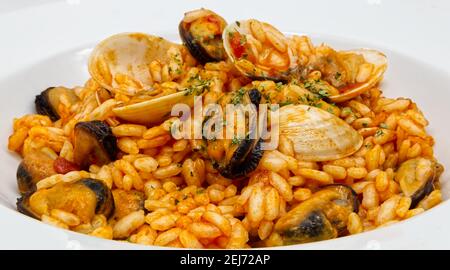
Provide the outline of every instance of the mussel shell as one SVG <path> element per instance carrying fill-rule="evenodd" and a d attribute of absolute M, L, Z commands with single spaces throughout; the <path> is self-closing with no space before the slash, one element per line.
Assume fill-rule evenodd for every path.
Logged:
<path fill-rule="evenodd" d="M 18 167 L 16 174 L 17 182 L 19 191 L 21 194 L 25 194 L 25 193 L 30 191 L 34 191 L 36 188 L 35 184 L 38 182 L 34 181 L 33 182 L 33 178 L 23 162 L 21 162 Z"/>
<path fill-rule="evenodd" d="M 257 109 L 261 101 L 262 97 L 261 93 L 256 89 L 251 89 L 247 92 L 251 103 L 255 105 Z"/>
<path fill-rule="evenodd" d="M 23 214 L 36 219 L 40 219 L 40 215 L 39 215 L 32 210 L 29 204 L 29 199 L 32 193 L 33 192 L 29 192 L 29 193 L 22 194 L 22 196 L 17 199 L 16 206 L 18 211 Z"/>
<path fill-rule="evenodd" d="M 289 105 L 279 108 L 279 127 L 280 133 L 293 142 L 295 153 L 301 156 L 302 159 L 308 161 L 322 161 L 333 160 L 348 156 L 356 152 L 361 146 L 363 142 L 362 136 L 354 129 L 343 120 L 324 110 L 314 107 L 306 105 Z"/>
<path fill-rule="evenodd" d="M 49 116 L 52 121 L 57 121 L 60 117 L 53 106 L 50 103 L 48 96 L 48 92 L 55 87 L 49 87 L 40 94 L 35 97 L 35 105 L 36 111 L 38 114 L 45 115 Z"/>
<path fill-rule="evenodd" d="M 310 198 L 302 202 L 279 219 L 275 225 L 275 230 L 282 236 L 284 244 L 294 244 L 310 242 L 335 238 L 340 235 L 346 235 L 346 230 L 347 218 L 350 213 L 358 211 L 358 206 L 356 194 L 350 187 L 344 185 L 337 184 L 327 186 L 313 194 Z"/>
<path fill-rule="evenodd" d="M 337 238 L 337 232 L 332 225 L 325 215 L 320 211 L 313 211 L 307 215 L 305 219 L 297 226 L 289 230 L 286 230 L 283 234 L 284 244 L 292 244 L 312 242 L 330 239 Z"/>
<path fill-rule="evenodd" d="M 258 140 L 245 138 L 240 144 L 233 154 L 232 158 L 226 166 L 222 167 L 219 166 L 218 169 L 221 175 L 227 178 L 233 179 L 237 179 L 243 177 L 247 175 L 251 172 L 256 169 L 261 159 L 263 154 L 263 150 L 261 148 L 261 139 Z"/>
<path fill-rule="evenodd" d="M 435 182 L 439 177 L 439 170 L 436 168 L 439 166 L 436 162 L 429 159 L 423 158 L 415 158 L 403 162 L 399 167 L 396 173 L 395 177 L 396 181 L 400 184 L 400 187 L 404 195 L 410 197 L 412 201 L 410 208 L 414 208 L 423 198 L 432 192 L 435 188 L 434 186 Z"/>
<path fill-rule="evenodd" d="M 178 28 L 179 30 L 179 34 L 185 46 L 186 46 L 193 57 L 202 64 L 205 64 L 209 62 L 215 62 L 227 59 L 225 51 L 223 47 L 223 43 L 224 42 L 220 42 L 220 47 L 216 48 L 213 52 L 209 52 L 192 34 L 190 30 L 190 26 L 191 22 L 186 22 L 184 18 L 180 23 Z M 213 16 L 223 24 L 225 25 L 227 24 L 225 20 L 217 14 L 209 10 L 203 9 L 199 10 L 195 10 L 187 13 L 185 16 L 189 16 L 190 13 L 199 12 L 204 12 L 205 16 Z M 215 39 L 219 39 L 222 41 L 222 34 L 216 36 Z"/>
<path fill-rule="evenodd" d="M 85 168 L 92 164 L 95 164 L 100 166 L 115 160 L 118 153 L 117 141 L 116 137 L 112 133 L 111 129 L 104 121 L 93 120 L 95 121 L 80 122 L 75 125 L 74 159 L 74 162 L 82 168 Z"/>
<path fill-rule="evenodd" d="M 69 198 L 74 199 L 69 193 L 72 191 L 79 192 L 80 185 L 89 188 L 84 190 L 92 192 L 95 196 L 95 205 L 87 205 L 87 201 L 79 202 L 75 204 L 70 200 L 70 208 L 82 205 L 81 209 L 70 209 L 70 211 L 87 211 L 87 213 L 92 209 L 94 214 L 101 214 L 108 218 L 114 213 L 114 203 L 111 191 L 102 181 L 90 178 L 84 178 L 86 179 L 81 179 L 73 183 L 59 183 L 56 185 L 65 185 L 66 189 L 62 189 L 68 192 L 64 194 L 58 194 L 58 199 L 63 201 Z M 43 192 L 44 196 L 54 195 L 53 192 L 59 191 L 58 186 L 47 189 L 39 190 L 34 193 L 31 192 L 24 194 L 18 199 L 16 204 L 18 211 L 33 218 L 40 219 L 40 214 L 33 210 L 30 204 L 30 198 L 35 194 L 39 192 Z M 80 197 L 80 200 L 84 200 L 86 197 Z M 60 202 L 61 205 L 66 205 L 60 201 Z M 50 206 L 50 210 L 54 207 Z"/>
<path fill-rule="evenodd" d="M 46 155 L 38 151 L 33 151 L 35 152 L 30 152 L 25 155 L 24 158 L 17 168 L 16 176 L 19 192 L 23 194 L 35 191 L 37 182 L 56 173 L 53 166 L 53 160 Z"/>
<path fill-rule="evenodd" d="M 337 192 L 340 194 L 340 198 L 333 200 L 333 204 L 346 208 L 350 212 L 358 212 L 359 208 L 359 202 L 357 193 L 349 186 L 341 184 L 333 184 L 322 187 L 325 190 L 332 190 Z M 343 235 L 347 234 L 347 219 L 343 219 L 339 213 L 334 216 L 331 211 L 328 215 L 328 219 L 337 231 L 339 235 Z"/>
<path fill-rule="evenodd" d="M 95 193 L 97 202 L 96 204 L 95 211 L 96 214 L 101 214 L 108 218 L 113 214 L 115 206 L 114 203 L 113 196 L 110 189 L 105 185 L 105 183 L 96 179 L 89 178 L 85 178 L 78 181 L 78 183 L 85 185 Z"/>
<path fill-rule="evenodd" d="M 62 87 L 49 87 L 40 94 L 35 97 L 35 109 L 38 114 L 45 115 L 49 116 L 52 121 L 57 121 L 60 117 L 58 110 L 59 100 L 59 96 L 64 93 L 68 99 L 69 102 L 74 103 L 78 101 L 78 97 L 75 94 L 73 90 Z"/>
<path fill-rule="evenodd" d="M 240 141 L 238 146 L 231 146 L 229 150 L 235 152 L 225 155 L 229 157 L 229 159 L 223 162 L 215 163 L 218 170 L 221 175 L 227 178 L 234 179 L 238 179 L 246 176 L 251 172 L 256 169 L 263 154 L 263 150 L 261 149 L 262 141 L 259 137 L 259 134 L 255 134 L 253 129 L 245 138 Z M 256 89 L 249 89 L 244 94 L 241 101 L 244 105 L 249 104 L 254 104 L 257 110 L 262 97 L 260 92 Z M 228 99 L 224 99 L 223 102 L 226 103 Z M 234 96 L 232 92 L 230 96 Z"/>

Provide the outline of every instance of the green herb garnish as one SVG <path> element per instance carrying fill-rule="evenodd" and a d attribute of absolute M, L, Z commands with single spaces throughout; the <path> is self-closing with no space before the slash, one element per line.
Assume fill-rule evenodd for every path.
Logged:
<path fill-rule="evenodd" d="M 232 104 L 236 105 L 241 103 L 244 95 L 246 91 L 244 88 L 239 89 L 237 92 L 236 91 L 231 101 Z"/>
<path fill-rule="evenodd" d="M 382 129 L 378 129 L 375 134 L 375 137 L 378 137 L 384 134 L 384 131 Z"/>

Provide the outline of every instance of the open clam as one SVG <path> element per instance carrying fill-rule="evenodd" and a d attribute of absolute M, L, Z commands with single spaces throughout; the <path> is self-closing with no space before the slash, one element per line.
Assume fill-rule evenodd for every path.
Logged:
<path fill-rule="evenodd" d="M 352 154 L 360 148 L 363 142 L 362 136 L 354 129 L 341 119 L 330 113 L 318 108 L 306 105 L 288 105 L 280 108 L 279 117 L 279 126 L 280 134 L 291 140 L 294 146 L 294 150 L 303 160 L 312 161 L 324 161 L 338 159 Z"/>
<path fill-rule="evenodd" d="M 144 91 L 154 91 L 154 83 L 161 82 L 161 78 L 152 73 L 151 66 L 157 64 L 161 69 L 161 75 L 166 67 L 168 75 L 179 74 L 181 70 L 179 64 L 181 63 L 179 50 L 181 46 L 159 37 L 141 33 L 121 33 L 110 37 L 99 43 L 94 49 L 89 60 L 89 71 L 93 79 L 104 88 L 114 93 L 119 93 L 132 96 Z M 118 107 L 113 110 L 116 116 L 128 121 L 147 124 L 154 123 L 161 121 L 162 116 L 169 114 L 173 105 L 179 103 L 184 103 L 192 106 L 193 102 L 193 98 L 188 90 L 180 91 L 160 98 L 156 98 L 139 103 Z"/>
<path fill-rule="evenodd" d="M 223 39 L 225 51 L 238 70 L 246 76 L 253 79 L 268 79 L 277 81 L 284 80 L 288 80 L 291 75 L 297 68 L 297 58 L 286 37 L 278 30 L 270 24 L 252 19 L 239 21 L 228 25 L 223 32 Z"/>
<path fill-rule="evenodd" d="M 167 64 L 170 60 L 167 51 L 174 46 L 179 46 L 160 37 L 150 35 L 142 33 L 121 33 L 107 38 L 99 43 L 94 49 L 90 56 L 88 66 L 90 74 L 95 81 L 105 88 L 113 92 L 118 91 L 128 93 L 131 95 L 141 90 L 147 90 L 152 88 L 153 82 L 149 68 L 151 63 L 156 60 L 162 64 Z"/>
<path fill-rule="evenodd" d="M 342 61 L 347 74 L 352 73 L 354 78 L 353 82 L 339 88 L 338 89 L 340 93 L 336 95 L 332 95 L 327 98 L 331 101 L 338 103 L 346 101 L 358 96 L 359 95 L 373 87 L 379 82 L 380 82 L 387 68 L 387 57 L 379 51 L 366 49 L 360 49 L 356 50 L 344 51 L 339 52 L 340 56 L 343 60 Z M 359 65 L 354 66 L 354 61 L 351 60 L 359 56 L 362 57 L 364 62 Z M 342 73 L 339 73 L 342 77 Z"/>
<path fill-rule="evenodd" d="M 375 86 L 382 78 L 387 66 L 387 57 L 382 53 L 374 50 L 360 49 L 345 51 L 336 51 L 325 45 L 314 48 L 312 54 L 307 61 L 300 64 L 299 56 L 302 52 L 302 48 L 295 43 L 295 39 L 285 37 L 281 32 L 269 24 L 252 19 L 239 21 L 228 25 L 223 32 L 224 47 L 227 54 L 238 70 L 246 76 L 253 79 L 267 79 L 277 81 L 287 81 L 302 78 L 312 71 L 320 71 L 326 82 L 337 89 L 326 96 L 333 102 L 344 102 L 357 96 Z M 317 90 L 323 91 L 323 88 Z"/>

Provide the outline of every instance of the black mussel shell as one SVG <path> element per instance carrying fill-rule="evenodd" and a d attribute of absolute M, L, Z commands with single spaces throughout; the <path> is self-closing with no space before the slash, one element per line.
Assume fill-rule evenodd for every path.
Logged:
<path fill-rule="evenodd" d="M 179 25 L 179 33 L 182 40 L 185 45 L 193 57 L 202 64 L 205 64 L 209 62 L 215 62 L 227 59 L 226 58 L 226 54 L 224 48 L 223 49 L 222 33 L 218 34 L 214 34 L 212 41 L 214 41 L 213 50 L 208 50 L 202 43 L 206 41 L 198 40 L 205 37 L 201 37 L 195 38 L 190 29 L 191 23 L 186 23 L 183 18 Z M 226 22 L 223 18 L 216 14 L 210 11 L 207 12 L 211 12 L 206 16 L 214 16 L 216 20 L 223 24 L 225 27 Z M 205 35 L 210 35 L 212 34 L 205 33 Z"/>
<path fill-rule="evenodd" d="M 93 120 L 95 121 L 84 122 L 80 122 L 75 125 L 74 161 L 77 164 L 82 168 L 88 168 L 92 163 L 100 166 L 115 160 L 118 152 L 117 141 L 116 137 L 112 133 L 111 129 L 104 121 Z"/>
<path fill-rule="evenodd" d="M 78 101 L 78 98 L 73 90 L 62 87 L 49 87 L 40 94 L 35 97 L 35 109 L 38 114 L 45 115 L 49 116 L 52 121 L 57 121 L 60 117 L 58 109 L 60 102 L 58 97 L 64 93 L 67 97 L 69 102 L 74 103 Z"/>
<path fill-rule="evenodd" d="M 90 178 L 86 178 L 80 180 L 77 182 L 86 186 L 94 192 L 96 196 L 97 201 L 95 210 L 96 214 L 102 214 L 107 218 L 111 216 L 114 211 L 114 203 L 113 196 L 111 191 L 102 181 L 95 179 Z"/>

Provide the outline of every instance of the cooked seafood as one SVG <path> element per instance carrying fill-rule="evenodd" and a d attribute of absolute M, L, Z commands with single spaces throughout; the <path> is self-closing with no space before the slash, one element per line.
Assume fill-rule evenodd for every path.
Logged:
<path fill-rule="evenodd" d="M 242 138 L 234 137 L 236 138 L 225 140 L 213 140 L 208 142 L 208 149 L 215 149 L 215 151 L 220 153 L 209 155 L 222 176 L 233 179 L 237 179 L 247 175 L 253 171 L 258 165 L 259 161 L 262 157 L 261 142 L 258 135 L 252 136 L 251 137 L 250 131 Z M 255 105 L 255 113 L 256 111 L 256 106 L 258 106 L 261 99 L 261 95 L 258 90 L 254 89 L 246 90 L 242 89 L 237 92 L 233 92 L 223 96 L 219 102 L 224 106 L 229 103 L 232 98 L 235 102 L 237 97 L 239 97 L 239 103 L 243 105 L 251 104 Z M 247 117 L 246 119 L 247 123 L 249 121 Z M 222 132 L 226 132 L 225 128 Z M 236 123 L 238 120 L 236 117 Z M 237 122 L 235 126 L 237 128 Z M 221 151 L 217 149 L 223 149 Z"/>
<path fill-rule="evenodd" d="M 227 23 L 222 17 L 212 11 L 203 8 L 201 9 L 187 12 L 179 25 L 179 33 L 183 42 L 190 52 L 200 63 L 205 64 L 209 62 L 221 61 L 226 59 L 226 55 L 223 46 L 222 33 Z"/>
<path fill-rule="evenodd" d="M 106 164 L 116 159 L 116 157 L 118 150 L 115 138 L 109 126 L 101 121 L 94 120 L 94 121 L 76 123 L 74 138 L 74 162 L 82 168 L 85 168 L 92 164 L 99 165 Z"/>
<path fill-rule="evenodd" d="M 410 197 L 412 201 L 411 206 L 413 208 L 426 196 L 432 192 L 435 188 L 436 183 L 436 179 L 439 179 L 440 174 L 442 171 L 442 165 L 436 163 L 435 161 L 424 158 L 416 158 L 405 161 L 401 164 L 396 174 L 396 180 L 400 185 L 400 187 L 405 196 Z"/>
<path fill-rule="evenodd" d="M 295 153 L 301 156 L 302 159 L 308 161 L 323 161 L 339 159 L 352 154 L 360 148 L 363 142 L 362 136 L 355 130 L 341 119 L 325 111 L 312 106 L 302 105 L 288 105 L 280 108 L 280 136 L 284 136 L 292 141 Z"/>
<path fill-rule="evenodd" d="M 21 194 L 28 193 L 35 190 L 37 182 L 56 173 L 53 166 L 53 160 L 48 156 L 40 151 L 36 151 L 29 153 L 23 157 L 23 161 L 19 164 L 16 175 L 18 187 Z"/>
<path fill-rule="evenodd" d="M 297 58 L 292 49 L 287 38 L 278 30 L 269 24 L 252 19 L 239 21 L 228 25 L 223 32 L 224 47 L 229 57 L 237 69 L 247 76 L 253 79 L 266 79 L 278 81 L 281 80 L 288 80 L 297 69 Z"/>
<path fill-rule="evenodd" d="M 86 178 L 88 179 L 82 179 L 74 183 L 60 183 L 48 189 L 41 189 L 31 194 L 26 194 L 17 201 L 17 206 L 19 211 L 25 214 L 38 219 L 43 215 L 50 215 L 51 209 L 57 209 L 72 213 L 78 217 L 85 223 L 90 221 L 95 214 L 101 214 L 108 217 L 114 212 L 114 204 L 112 195 L 110 189 L 101 181 L 94 179 Z"/>
<path fill-rule="evenodd" d="M 35 97 L 36 114 L 29 114 L 13 120 L 13 133 L 8 139 L 8 149 L 23 157 L 17 171 L 17 185 L 21 196 L 17 203 L 18 211 L 52 225 L 97 237 L 148 245 L 182 248 L 235 248 L 269 247 L 326 240 L 368 231 L 413 217 L 437 205 L 443 200 L 439 179 L 443 169 L 434 155 L 434 138 L 425 130 L 429 122 L 416 103 L 407 98 L 387 98 L 382 92 L 380 83 L 387 68 L 387 57 L 379 51 L 368 49 L 336 50 L 325 44 L 315 46 L 307 36 L 285 35 L 271 24 L 253 19 L 236 21 L 227 25 L 224 18 L 210 10 L 198 9 L 185 13 L 178 27 L 182 45 L 146 33 L 122 33 L 103 40 L 94 49 L 88 63 L 91 78 L 82 86 L 69 89 L 61 86 L 47 89 Z"/>
<path fill-rule="evenodd" d="M 344 235 L 347 231 L 347 218 L 350 213 L 358 211 L 359 204 L 356 193 L 350 187 L 343 185 L 330 185 L 317 192 L 311 197 L 298 205 L 277 221 L 275 228 L 283 238 L 285 244 L 290 244 L 303 243 L 330 239 Z"/>
<path fill-rule="evenodd" d="M 174 54 L 177 54 L 176 49 L 178 45 L 172 43 L 160 37 L 149 35 L 142 33 L 123 33 L 109 37 L 101 42 L 96 46 L 91 54 L 89 61 L 89 71 L 93 79 L 104 88 L 114 92 L 122 92 L 129 95 L 133 95 L 141 90 L 150 90 L 154 82 L 149 69 L 150 65 L 156 61 L 163 64 L 169 63 L 170 59 L 169 51 L 171 52 L 175 50 Z M 182 57 L 177 55 L 176 58 Z"/>
<path fill-rule="evenodd" d="M 51 87 L 44 90 L 40 95 L 36 95 L 35 102 L 36 113 L 49 116 L 52 121 L 55 121 L 61 118 L 61 114 L 70 114 L 70 111 L 64 111 L 64 108 L 68 108 L 72 105 L 79 101 L 79 99 L 76 95 L 73 90 L 63 87 Z M 60 104 L 66 105 L 61 107 Z"/>

